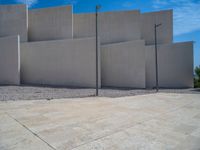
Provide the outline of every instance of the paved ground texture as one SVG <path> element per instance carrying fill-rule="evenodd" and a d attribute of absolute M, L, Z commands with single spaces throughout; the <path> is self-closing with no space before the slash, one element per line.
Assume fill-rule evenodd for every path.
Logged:
<path fill-rule="evenodd" d="M 136 96 L 115 98 L 95 97 L 84 98 L 66 99 L 55 100 L 49 101 L 45 100 L 29 101 L 0 101 L 0 150 L 136 150 L 172 150 L 200 150 L 200 94 L 157 93 L 157 94 L 140 95 Z"/>
<path fill-rule="evenodd" d="M 50 100 L 51 99 L 70 98 L 74 98 L 85 97 L 94 96 L 95 92 L 95 89 L 87 89 L 81 88 L 83 89 L 73 88 L 68 88 L 50 87 L 46 87 L 26 86 L 0 86 L 0 101 L 17 100 L 33 100 L 46 99 Z M 128 96 L 141 95 L 146 94 L 155 93 L 155 90 L 149 89 L 150 90 L 140 89 L 121 89 L 103 88 L 99 90 L 99 96 L 104 97 L 119 97 Z M 200 93 L 200 89 L 161 89 L 160 91 L 162 92 L 169 93 Z"/>

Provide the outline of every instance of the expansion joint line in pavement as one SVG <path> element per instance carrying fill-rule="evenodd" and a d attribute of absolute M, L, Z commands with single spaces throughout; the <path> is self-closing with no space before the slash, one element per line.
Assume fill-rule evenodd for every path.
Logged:
<path fill-rule="evenodd" d="M 126 130 L 141 124 L 145 124 L 144 123 L 152 120 L 159 117 L 159 116 L 164 115 L 169 113 L 174 112 L 178 110 L 179 110 L 185 106 L 188 106 L 186 105 L 191 104 L 191 102 L 187 103 L 181 106 L 175 108 L 170 111 L 156 115 L 157 116 L 150 118 L 152 119 L 144 120 L 142 121 L 130 126 L 124 126 L 123 129 L 120 129 L 113 132 L 109 134 L 99 137 L 84 143 L 76 146 L 71 149 L 72 150 L 78 149 L 77 148 L 88 144 L 99 140 L 109 136 L 114 135 L 120 132 L 126 131 Z"/>
<path fill-rule="evenodd" d="M 25 125 L 15 118 L 8 113 L 6 112 L 7 115 L 14 120 L 23 127 L 30 132 L 36 137 L 42 141 L 43 142 L 47 144 L 52 150 L 56 150 L 56 148 L 55 148 L 42 138 L 37 134 L 35 133 Z"/>

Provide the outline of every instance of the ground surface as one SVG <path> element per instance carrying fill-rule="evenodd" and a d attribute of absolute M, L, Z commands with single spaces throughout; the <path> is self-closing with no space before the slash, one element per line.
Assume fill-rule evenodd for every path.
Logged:
<path fill-rule="evenodd" d="M 0 101 L 0 150 L 132 150 L 136 149 L 149 150 L 167 150 L 171 149 L 178 150 L 200 150 L 200 94 L 157 93 L 157 94 L 140 95 L 131 97 L 109 98 L 100 97 L 96 98 L 92 97 L 86 98 L 64 99 L 47 101 L 48 100 L 26 101 Z"/>
<path fill-rule="evenodd" d="M 26 86 L 0 86 L 0 101 L 15 100 L 29 100 L 50 99 L 71 98 L 94 96 L 95 92 L 95 89 L 80 89 L 60 88 L 42 87 Z M 155 93 L 155 90 L 129 89 L 116 89 L 104 88 L 99 90 L 99 95 L 103 97 L 119 97 L 128 96 L 141 95 L 146 94 Z M 200 89 L 196 90 L 197 89 L 162 89 L 159 91 L 167 93 L 200 93 Z"/>

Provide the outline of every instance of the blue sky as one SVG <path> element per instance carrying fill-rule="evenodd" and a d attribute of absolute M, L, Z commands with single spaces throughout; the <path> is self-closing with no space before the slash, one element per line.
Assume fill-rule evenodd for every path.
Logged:
<path fill-rule="evenodd" d="M 143 12 L 147 12 L 168 9 L 174 9 L 174 42 L 187 41 L 194 41 L 194 66 L 200 65 L 200 0 L 0 0 L 0 4 L 28 3 L 30 9 L 45 7 L 57 6 L 62 5 L 73 4 L 75 13 L 90 12 L 94 12 L 96 4 L 101 4 L 102 8 L 101 11 L 126 10 L 139 9 Z"/>

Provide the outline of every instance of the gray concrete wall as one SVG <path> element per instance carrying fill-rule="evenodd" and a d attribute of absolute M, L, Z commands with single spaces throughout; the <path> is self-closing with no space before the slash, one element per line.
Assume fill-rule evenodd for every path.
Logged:
<path fill-rule="evenodd" d="M 153 12 L 141 14 L 141 27 L 142 39 L 146 40 L 145 41 L 145 44 L 150 45 L 154 44 L 154 36 L 155 38 L 154 29 L 154 24 L 159 24 L 159 23 L 163 24 L 161 26 L 157 28 L 157 42 L 161 44 L 170 43 L 172 43 L 173 39 L 173 11 L 171 10 L 167 10 L 165 11 Z"/>
<path fill-rule="evenodd" d="M 61 7 L 55 7 L 49 8 L 35 9 L 29 10 L 29 35 L 29 41 L 37 41 L 54 40 L 70 38 L 72 38 L 73 31 L 72 24 L 73 17 L 72 14 L 72 7 L 70 6 L 63 6 Z"/>
<path fill-rule="evenodd" d="M 160 87 L 167 88 L 184 88 L 193 87 L 193 43 L 191 42 L 185 42 L 183 43 L 167 44 L 158 46 L 158 61 L 159 83 Z M 155 87 L 155 53 L 154 46 L 147 46 L 146 49 L 146 87 L 149 88 Z"/>
<path fill-rule="evenodd" d="M 139 11 L 121 11 L 119 12 L 113 12 L 99 13 L 99 20 L 98 18 L 99 26 L 99 35 L 101 40 L 101 44 L 115 43 L 120 42 L 128 41 L 137 40 L 141 38 L 140 27 L 140 15 Z M 95 14 L 74 14 L 74 38 L 87 37 L 95 36 Z"/>
<path fill-rule="evenodd" d="M 0 37 L 11 36 L 16 35 L 20 35 L 20 39 L 22 43 L 23 42 L 27 41 L 28 28 L 27 15 L 27 9 L 25 5 L 0 5 Z"/>
<path fill-rule="evenodd" d="M 0 38 L 0 85 L 19 85 L 20 83 L 20 57 L 19 36 L 12 36 L 10 37 Z"/>
<path fill-rule="evenodd" d="M 102 79 L 102 86 L 119 87 L 143 88 L 145 88 L 145 50 L 144 41 L 142 40 L 136 40 L 138 41 L 133 41 L 120 43 L 116 44 L 112 44 L 101 46 L 101 61 L 102 71 L 101 69 L 102 75 L 101 73 Z"/>
<path fill-rule="evenodd" d="M 28 84 L 51 85 L 55 86 L 90 87 L 95 87 L 96 79 L 96 65 L 95 38 L 84 38 L 86 39 L 66 40 L 49 41 L 37 42 L 25 43 L 21 45 L 21 58 L 22 82 Z M 99 72 L 99 79 L 100 77 L 100 70 Z"/>

